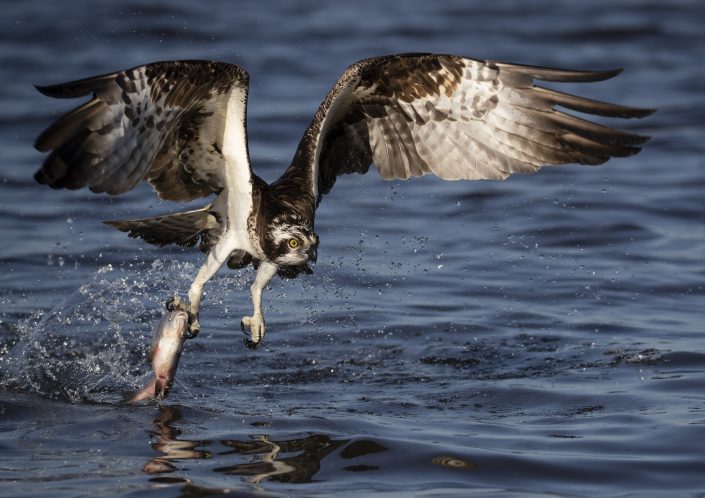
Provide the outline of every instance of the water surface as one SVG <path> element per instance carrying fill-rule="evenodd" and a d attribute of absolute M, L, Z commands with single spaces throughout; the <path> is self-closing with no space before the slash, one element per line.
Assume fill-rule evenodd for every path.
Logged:
<path fill-rule="evenodd" d="M 316 496 L 405 494 L 423 496 L 700 496 L 705 488 L 705 346 L 703 304 L 705 289 L 705 175 L 704 9 L 698 2 L 401 2 L 232 2 L 104 3 L 28 1 L 5 5 L 0 23 L 0 163 L 0 262 L 0 494 L 6 496 Z M 251 156 L 256 173 L 271 181 L 284 169 L 320 100 L 349 63 L 372 55 L 411 51 L 434 51 L 542 65 L 587 68 L 626 67 L 625 73 L 610 82 L 564 88 L 587 96 L 660 110 L 646 120 L 626 123 L 627 129 L 654 136 L 640 155 L 595 168 L 571 166 L 497 182 L 444 182 L 432 178 L 386 183 L 373 174 L 341 178 L 316 217 L 321 246 L 314 274 L 291 281 L 275 280 L 264 296 L 269 335 L 257 352 L 244 348 L 238 320 L 250 311 L 251 270 L 220 272 L 206 288 L 199 338 L 186 344 L 177 384 L 163 406 L 126 407 L 121 401 L 149 378 L 146 360 L 152 328 L 171 292 L 185 293 L 202 260 L 196 251 L 154 248 L 99 223 L 105 219 L 149 216 L 180 208 L 157 200 L 146 185 L 116 199 L 80 191 L 51 191 L 31 179 L 43 156 L 31 148 L 36 135 L 72 103 L 43 98 L 32 87 L 164 59 L 209 58 L 243 64 L 252 75 L 248 117 Z"/>

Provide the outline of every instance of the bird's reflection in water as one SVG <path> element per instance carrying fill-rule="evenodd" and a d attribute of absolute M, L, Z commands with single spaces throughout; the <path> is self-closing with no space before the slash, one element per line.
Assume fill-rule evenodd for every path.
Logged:
<path fill-rule="evenodd" d="M 297 483 L 310 482 L 315 474 L 320 470 L 321 461 L 327 456 L 338 448 L 346 444 L 349 440 L 334 440 L 327 436 L 318 434 L 306 436 L 302 438 L 283 440 L 271 440 L 267 435 L 257 435 L 246 441 L 230 440 L 225 440 L 221 443 L 233 449 L 220 455 L 237 454 L 243 456 L 250 456 L 249 462 L 224 467 L 216 468 L 216 472 L 242 476 L 252 483 L 258 483 L 266 479 L 291 483 Z"/>
<path fill-rule="evenodd" d="M 218 460 L 224 460 L 232 458 L 235 462 L 231 465 L 216 467 L 214 471 L 221 474 L 239 476 L 248 483 L 255 484 L 268 480 L 290 483 L 302 483 L 311 482 L 320 469 L 322 460 L 338 449 L 340 458 L 344 460 L 354 459 L 355 465 L 344 467 L 343 470 L 356 472 L 379 469 L 379 466 L 363 465 L 357 458 L 367 455 L 387 451 L 386 447 L 374 441 L 366 440 L 334 439 L 326 435 L 318 434 L 310 434 L 296 438 L 277 439 L 268 435 L 259 434 L 250 436 L 245 439 L 223 439 L 219 443 L 228 449 L 216 453 Z M 143 467 L 143 471 L 152 474 L 175 472 L 177 468 L 173 461 L 187 459 L 204 459 L 214 457 L 213 453 L 196 448 L 215 444 L 211 441 L 176 439 L 182 432 L 171 425 L 181 419 L 181 412 L 177 407 L 161 405 L 159 417 L 154 420 L 154 429 L 151 433 L 153 441 L 152 448 L 161 454 L 149 460 Z M 175 480 L 188 483 L 188 479 L 183 480 L 159 477 L 153 481 L 173 484 Z"/>
<path fill-rule="evenodd" d="M 177 407 L 161 405 L 159 417 L 154 420 L 154 426 L 152 448 L 161 453 L 161 455 L 151 459 L 143 466 L 143 471 L 152 474 L 166 473 L 175 471 L 176 467 L 172 464 L 171 460 L 192 459 L 202 459 L 211 457 L 211 452 L 195 449 L 209 442 L 197 441 L 176 438 L 182 432 L 170 424 L 181 419 L 181 412 Z"/>

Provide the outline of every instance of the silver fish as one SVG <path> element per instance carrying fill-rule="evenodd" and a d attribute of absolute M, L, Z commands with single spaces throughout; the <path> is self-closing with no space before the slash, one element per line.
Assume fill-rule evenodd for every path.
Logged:
<path fill-rule="evenodd" d="M 188 315 L 184 310 L 174 309 L 166 314 L 154 330 L 151 350 L 149 358 L 155 375 L 154 379 L 136 394 L 132 397 L 131 402 L 154 399 L 163 400 L 167 396 L 173 382 L 182 350 L 184 342 L 187 337 L 188 323 Z"/>

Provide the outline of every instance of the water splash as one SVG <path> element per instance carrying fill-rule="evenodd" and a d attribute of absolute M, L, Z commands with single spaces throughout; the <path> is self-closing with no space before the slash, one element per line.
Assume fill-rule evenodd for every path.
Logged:
<path fill-rule="evenodd" d="M 38 311 L 15 325 L 14 334 L 16 338 L 4 351 L 0 351 L 0 387 L 74 403 L 88 402 L 109 403 L 121 402 L 125 395 L 141 385 L 143 376 L 147 372 L 146 361 L 153 326 L 163 314 L 163 299 L 176 288 L 183 288 L 193 270 L 191 263 L 166 263 L 161 260 L 156 260 L 141 271 L 115 269 L 110 265 L 99 268 L 87 283 L 65 298 L 50 311 Z"/>

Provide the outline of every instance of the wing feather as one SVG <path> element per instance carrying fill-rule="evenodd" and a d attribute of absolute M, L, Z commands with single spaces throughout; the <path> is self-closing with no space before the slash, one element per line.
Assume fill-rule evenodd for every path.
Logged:
<path fill-rule="evenodd" d="M 226 159 L 222 150 L 232 150 L 224 133 L 226 119 L 239 120 L 243 130 L 248 86 L 248 74 L 239 66 L 213 61 L 170 61 L 149 64 L 118 72 L 57 85 L 36 87 L 45 95 L 58 98 L 73 98 L 93 94 L 91 99 L 57 120 L 38 137 L 34 146 L 42 152 L 51 151 L 35 178 L 38 182 L 57 188 L 77 189 L 88 186 L 92 191 L 116 195 L 128 191 L 144 180 L 151 183 L 161 198 L 171 200 L 188 200 L 209 195 L 224 188 Z M 231 107 L 237 109 L 239 116 L 231 116 L 228 111 Z M 241 106 L 230 106 L 233 99 L 241 101 Z M 235 165 L 249 169 L 249 163 Z M 246 143 L 234 147 L 247 147 Z"/>
<path fill-rule="evenodd" d="M 629 118 L 638 117 L 636 118 L 645 117 L 654 111 L 647 109 L 643 109 L 603 102 L 577 96 L 538 86 L 534 86 L 531 93 L 534 106 L 542 97 L 547 102 L 547 107 L 552 108 L 555 104 L 569 109 L 590 114 L 611 117 Z M 510 92 L 516 95 L 517 92 Z"/>
<path fill-rule="evenodd" d="M 599 165 L 611 158 L 637 154 L 647 137 L 592 122 L 562 111 L 557 108 L 600 116 L 627 118 L 644 117 L 654 111 L 592 100 L 536 85 L 535 81 L 582 83 L 606 80 L 619 74 L 621 70 L 596 71 L 566 70 L 433 54 L 406 54 L 363 60 L 349 67 L 324 100 L 302 140 L 287 175 L 306 177 L 317 202 L 331 189 L 337 176 L 354 172 L 365 173 L 373 163 L 383 179 L 403 179 L 432 173 L 444 179 L 503 179 L 513 173 L 533 173 L 543 166 L 573 163 Z"/>

